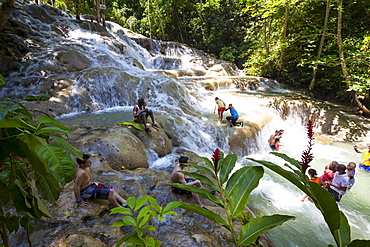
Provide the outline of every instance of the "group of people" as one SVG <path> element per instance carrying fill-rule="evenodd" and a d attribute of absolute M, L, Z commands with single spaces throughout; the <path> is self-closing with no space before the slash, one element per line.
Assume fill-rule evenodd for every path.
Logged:
<path fill-rule="evenodd" d="M 274 134 L 269 137 L 268 141 L 269 147 L 270 147 L 272 151 L 277 151 L 281 148 L 280 139 L 281 139 L 284 132 L 284 130 L 280 129 L 282 130 L 275 130 Z"/>
<path fill-rule="evenodd" d="M 225 105 L 224 101 L 217 97 L 215 97 L 215 101 L 216 105 L 215 106 L 214 113 L 215 113 L 217 109 L 218 115 L 218 122 L 221 123 L 222 123 L 223 117 L 223 113 L 226 111 L 230 110 L 230 112 L 231 116 L 227 116 L 226 119 L 228 121 L 229 125 L 229 127 L 233 127 L 237 125 L 239 125 L 242 127 L 243 127 L 243 123 L 242 121 L 238 122 L 237 121 L 239 117 L 238 113 L 235 109 L 232 104 L 229 104 L 228 108 L 226 108 L 226 103 Z"/>
<path fill-rule="evenodd" d="M 324 171 L 322 175 L 318 177 L 316 170 L 312 168 L 307 171 L 311 181 L 316 183 L 324 187 L 333 197 L 338 203 L 347 191 L 351 189 L 355 182 L 355 178 L 357 174 L 356 167 L 356 163 L 350 161 L 347 166 L 343 164 L 339 164 L 337 161 L 332 161 L 326 166 Z M 310 202 L 313 200 L 306 195 L 300 201 L 304 201 L 307 197 Z"/>

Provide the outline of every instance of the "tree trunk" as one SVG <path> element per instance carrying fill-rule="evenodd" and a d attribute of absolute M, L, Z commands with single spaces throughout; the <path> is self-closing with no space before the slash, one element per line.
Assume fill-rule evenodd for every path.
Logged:
<path fill-rule="evenodd" d="M 345 80 L 347 85 L 350 86 L 350 80 L 348 71 L 344 56 L 342 38 L 341 32 L 342 20 L 342 16 L 343 0 L 338 0 L 338 19 L 337 34 L 338 46 L 340 61 L 342 69 L 343 76 Z M 370 113 L 369 109 L 361 103 L 356 92 L 353 90 L 351 90 L 351 95 L 358 108 L 362 111 L 362 115 L 368 117 L 370 117 Z"/>
<path fill-rule="evenodd" d="M 329 17 L 330 9 L 330 0 L 327 0 L 326 3 L 326 7 L 324 23 L 323 30 L 321 37 L 321 38 L 318 51 L 317 53 L 317 57 L 320 58 L 323 49 L 325 38 L 327 31 L 327 26 Z M 312 79 L 309 86 L 309 92 L 312 92 L 313 89 L 316 81 L 316 77 L 318 65 L 317 61 L 314 66 L 313 72 Z"/>
<path fill-rule="evenodd" d="M 7 228 L 5 222 L 1 222 L 1 232 L 0 230 L 2 240 L 5 247 L 11 247 L 10 244 L 9 233 Z M 5 214 L 5 210 L 4 207 L 0 207 L 0 212 L 3 216 Z"/>
<path fill-rule="evenodd" d="M 152 30 L 151 26 L 150 13 L 150 0 L 148 0 L 148 4 L 147 2 L 148 8 L 148 21 L 150 34 L 150 38 L 152 38 Z"/>
<path fill-rule="evenodd" d="M 161 16 L 161 12 L 159 7 L 158 0 L 156 0 L 156 5 L 157 9 L 158 17 L 160 21 L 160 25 L 162 32 L 162 39 L 165 40 L 166 40 L 165 35 L 163 24 L 162 18 Z"/>
<path fill-rule="evenodd" d="M 285 55 L 286 51 L 287 40 L 288 34 L 289 14 L 289 6 L 290 0 L 286 0 L 285 5 L 285 17 L 283 30 L 282 45 L 283 45 L 280 57 L 279 65 L 278 66 L 279 70 L 278 73 L 278 77 L 281 78 L 281 73 L 283 68 Z"/>
<path fill-rule="evenodd" d="M 79 8 L 80 10 L 79 5 L 79 0 L 75 0 L 75 5 L 76 15 L 76 19 L 79 20 L 80 20 L 80 17 Z"/>

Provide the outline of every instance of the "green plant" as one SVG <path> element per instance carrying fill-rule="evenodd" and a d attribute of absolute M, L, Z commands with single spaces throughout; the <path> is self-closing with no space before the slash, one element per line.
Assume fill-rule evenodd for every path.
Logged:
<path fill-rule="evenodd" d="M 144 128 L 142 124 L 133 122 L 121 122 L 116 124 L 128 126 L 132 126 L 137 129 L 140 130 L 144 131 Z"/>
<path fill-rule="evenodd" d="M 310 120 L 307 125 L 308 129 L 308 135 L 309 141 L 307 149 L 303 153 L 300 162 L 281 153 L 271 152 L 273 154 L 281 158 L 290 163 L 290 165 L 286 164 L 284 165 L 292 171 L 287 170 L 276 164 L 266 161 L 257 160 L 250 158 L 247 159 L 263 165 L 285 178 L 309 196 L 313 201 L 316 207 L 319 209 L 323 216 L 325 221 L 328 226 L 337 246 L 341 247 L 345 246 L 354 247 L 354 246 L 361 247 L 369 246 L 370 240 L 353 240 L 351 243 L 350 227 L 347 218 L 339 209 L 337 204 L 329 192 L 319 185 L 317 183 L 311 182 L 305 172 L 313 158 L 311 151 L 313 143 L 313 132 L 312 130 L 313 126 Z"/>
<path fill-rule="evenodd" d="M 44 200 L 53 203 L 59 198 L 61 184 L 63 186 L 74 178 L 76 167 L 75 163 L 67 151 L 76 157 L 81 157 L 82 153 L 66 142 L 60 134 L 64 134 L 68 135 L 70 131 L 67 127 L 61 124 L 44 113 L 37 111 L 38 114 L 44 114 L 34 117 L 22 104 L 3 97 L 3 102 L 0 102 L 0 218 L 1 228 L 0 232 L 5 246 L 10 246 L 8 233 L 15 231 L 22 225 L 27 231 L 27 233 L 33 229 L 30 222 L 35 222 L 43 216 L 48 217 L 52 217 L 44 205 Z M 10 210 L 6 211 L 14 206 L 15 211 Z M 4 103 L 8 101 L 12 103 Z"/>
<path fill-rule="evenodd" d="M 133 226 L 134 233 L 126 235 L 120 239 L 116 245 L 116 247 L 121 246 L 124 242 L 134 244 L 131 246 L 137 246 L 154 247 L 162 245 L 160 241 L 148 236 L 147 231 L 154 231 L 157 229 L 153 226 L 147 223 L 154 217 L 160 221 L 164 221 L 164 216 L 169 215 L 177 215 L 177 213 L 171 210 L 179 206 L 182 202 L 171 202 L 167 204 L 164 208 L 158 205 L 155 198 L 148 196 L 144 196 L 137 199 L 133 197 L 128 198 L 127 201 L 129 208 L 118 207 L 111 209 L 111 214 L 117 213 L 127 215 L 116 221 L 111 227 L 129 226 Z M 147 201 L 151 205 L 144 206 Z"/>
<path fill-rule="evenodd" d="M 208 176 L 196 173 L 182 171 L 185 174 L 199 180 L 206 184 L 219 193 L 220 199 L 213 195 L 209 191 L 194 186 L 190 186 L 182 184 L 169 184 L 172 186 L 190 191 L 208 199 L 216 204 L 225 211 L 227 218 L 226 220 L 219 215 L 209 210 L 204 209 L 196 205 L 181 203 L 179 207 L 199 214 L 210 219 L 224 227 L 231 232 L 232 236 L 231 242 L 238 246 L 247 246 L 255 242 L 260 234 L 276 226 L 280 225 L 286 221 L 294 218 L 293 216 L 281 215 L 264 216 L 258 217 L 244 225 L 239 234 L 235 230 L 233 220 L 239 218 L 245 210 L 245 205 L 247 204 L 251 191 L 257 187 L 260 179 L 262 178 L 264 172 L 262 166 L 249 166 L 243 167 L 231 174 L 235 167 L 237 155 L 231 153 L 225 157 L 223 153 L 217 148 L 213 154 L 213 162 L 202 156 L 205 166 L 193 164 L 191 166 L 195 167 Z"/>

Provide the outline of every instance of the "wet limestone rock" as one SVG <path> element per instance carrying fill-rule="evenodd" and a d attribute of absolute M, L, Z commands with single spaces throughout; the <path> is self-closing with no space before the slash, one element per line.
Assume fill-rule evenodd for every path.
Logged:
<path fill-rule="evenodd" d="M 56 58 L 58 62 L 65 66 L 68 71 L 79 71 L 87 68 L 91 66 L 91 62 L 88 57 L 87 57 L 76 50 L 71 50 L 67 51 L 64 51 L 58 52 Z"/>

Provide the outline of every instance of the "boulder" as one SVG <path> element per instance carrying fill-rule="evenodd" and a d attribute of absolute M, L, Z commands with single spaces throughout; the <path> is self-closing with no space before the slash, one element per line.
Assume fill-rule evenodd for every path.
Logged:
<path fill-rule="evenodd" d="M 91 62 L 88 57 L 75 50 L 71 50 L 67 51 L 62 51 L 57 54 L 56 58 L 60 64 L 65 65 L 68 71 L 79 71 L 87 68 L 91 66 Z"/>
<path fill-rule="evenodd" d="M 24 11 L 34 18 L 39 20 L 45 23 L 49 24 L 55 22 L 56 20 L 54 17 L 50 16 L 46 9 L 37 5 L 25 5 L 23 9 Z"/>

